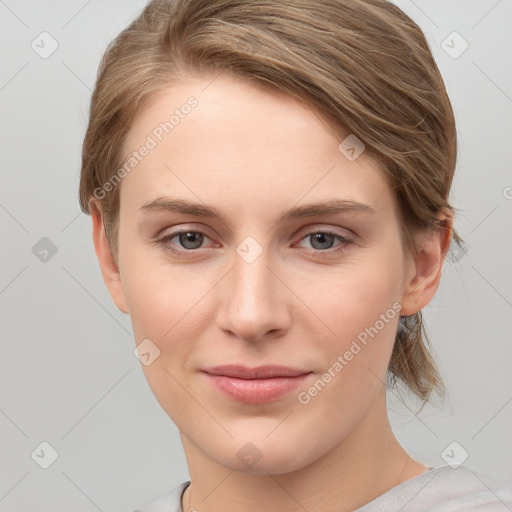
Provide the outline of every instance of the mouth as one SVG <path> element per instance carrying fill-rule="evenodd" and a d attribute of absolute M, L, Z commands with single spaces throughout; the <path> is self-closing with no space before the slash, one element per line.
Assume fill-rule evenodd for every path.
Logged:
<path fill-rule="evenodd" d="M 209 382 L 216 390 L 237 401 L 249 404 L 261 404 L 277 400 L 288 394 L 298 387 L 312 372 L 283 366 L 266 366 L 251 368 L 235 365 L 213 367 L 203 370 Z"/>

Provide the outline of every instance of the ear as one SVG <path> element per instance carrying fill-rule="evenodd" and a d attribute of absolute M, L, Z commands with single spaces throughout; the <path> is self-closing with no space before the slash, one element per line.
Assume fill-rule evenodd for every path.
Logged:
<path fill-rule="evenodd" d="M 93 239 L 95 250 L 100 266 L 103 278 L 109 292 L 113 301 L 120 311 L 129 314 L 126 304 L 122 287 L 121 278 L 118 266 L 113 256 L 110 246 L 106 237 L 103 220 L 103 214 L 101 208 L 95 201 L 91 201 L 90 206 L 90 212 L 92 220 Z"/>
<path fill-rule="evenodd" d="M 438 216 L 440 228 L 423 232 L 416 237 L 416 245 L 418 249 L 416 255 L 411 256 L 407 272 L 405 287 L 402 299 L 402 309 L 400 314 L 406 316 L 413 315 L 425 307 L 430 302 L 439 286 L 444 261 L 449 248 L 452 235 L 453 218 L 451 212 L 445 210 Z"/>

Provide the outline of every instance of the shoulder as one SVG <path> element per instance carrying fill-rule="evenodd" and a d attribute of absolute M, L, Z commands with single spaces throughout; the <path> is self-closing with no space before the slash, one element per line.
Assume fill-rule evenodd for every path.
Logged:
<path fill-rule="evenodd" d="M 358 510 L 362 512 L 390 512 L 394 511 L 409 512 L 423 512 L 427 510 L 433 512 L 451 512 L 474 511 L 498 512 L 512 509 L 512 483 L 506 482 L 492 478 L 485 474 L 474 471 L 464 466 L 454 469 L 449 466 L 442 466 L 432 469 L 421 475 L 396 486 Z"/>
<path fill-rule="evenodd" d="M 178 487 L 169 493 L 161 497 L 132 512 L 182 512 L 181 499 L 182 494 L 190 482 L 186 481 L 178 486 Z"/>

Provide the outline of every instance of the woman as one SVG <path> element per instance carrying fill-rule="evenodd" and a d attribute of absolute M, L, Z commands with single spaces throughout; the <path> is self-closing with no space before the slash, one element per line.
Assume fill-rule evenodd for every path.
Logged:
<path fill-rule="evenodd" d="M 84 143 L 80 194 L 81 208 L 92 216 L 94 242 L 104 280 L 117 307 L 131 317 L 139 357 L 152 392 L 180 431 L 191 479 L 140 511 L 279 511 L 501 510 L 512 505 L 512 485 L 483 479 L 463 466 L 430 468 L 409 456 L 393 435 L 386 412 L 386 382 L 402 381 L 426 403 L 434 392 L 443 393 L 443 382 L 429 353 L 420 315 L 435 293 L 451 240 L 458 241 L 448 198 L 456 161 L 456 133 L 452 109 L 442 79 L 421 30 L 398 8 L 383 0 L 151 1 L 139 17 L 117 37 L 104 56 L 92 99 L 89 125 Z"/>

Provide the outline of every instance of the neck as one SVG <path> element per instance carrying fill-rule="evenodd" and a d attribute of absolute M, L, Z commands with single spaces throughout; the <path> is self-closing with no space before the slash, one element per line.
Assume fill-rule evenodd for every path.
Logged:
<path fill-rule="evenodd" d="M 425 472 L 427 467 L 411 459 L 395 438 L 388 420 L 384 393 L 373 405 L 352 432 L 333 449 L 309 465 L 291 473 L 281 474 L 256 474 L 236 472 L 219 465 L 207 457 L 182 433 L 182 440 L 188 463 L 191 483 L 183 496 L 183 508 L 185 512 L 196 509 L 202 512 L 247 512 L 255 510 L 279 510 L 283 512 L 292 512 L 299 509 L 311 511 L 329 510 L 352 511 L 371 501 L 400 483 Z"/>

